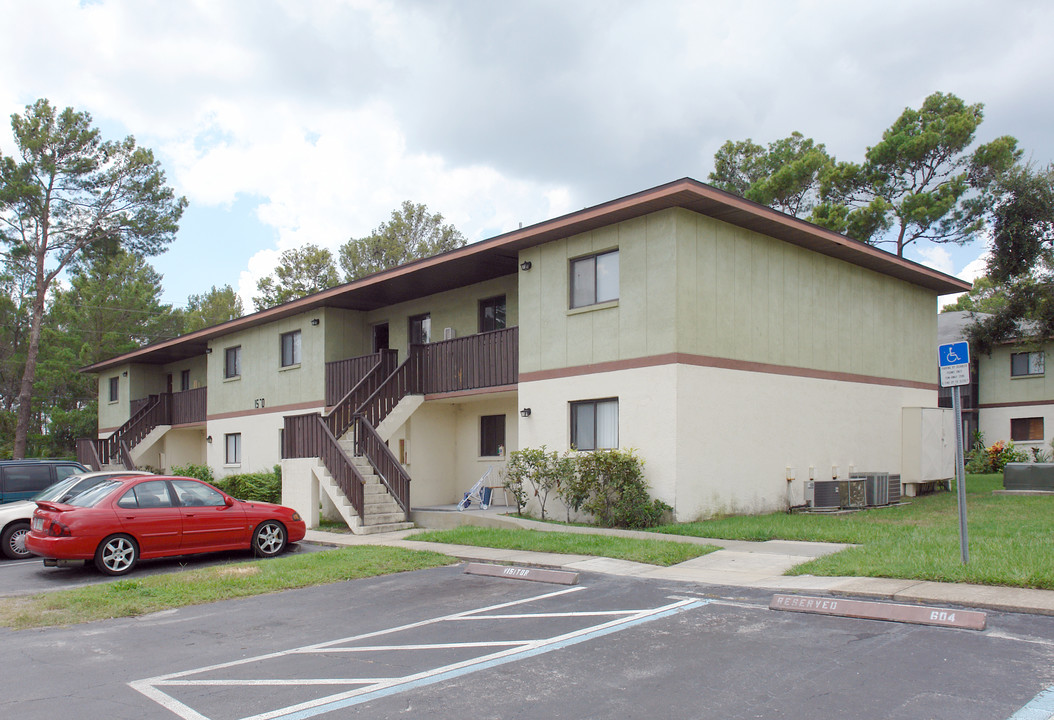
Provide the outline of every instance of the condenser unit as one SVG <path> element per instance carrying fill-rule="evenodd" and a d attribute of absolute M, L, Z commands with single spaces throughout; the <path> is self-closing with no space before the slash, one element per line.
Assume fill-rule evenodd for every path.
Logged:
<path fill-rule="evenodd" d="M 893 475 L 887 472 L 853 472 L 853 478 L 864 480 L 866 491 L 866 506 L 881 506 L 900 502 L 901 492 L 900 474 Z"/>

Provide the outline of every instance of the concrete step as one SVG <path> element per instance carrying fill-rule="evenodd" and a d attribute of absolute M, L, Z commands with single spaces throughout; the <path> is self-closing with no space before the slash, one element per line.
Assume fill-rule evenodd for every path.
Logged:
<path fill-rule="evenodd" d="M 414 522 L 397 522 L 375 525 L 366 525 L 353 530 L 354 534 L 362 535 L 382 533 L 393 532 L 410 529 L 414 528 Z"/>
<path fill-rule="evenodd" d="M 405 514 L 400 509 L 399 512 L 371 514 L 367 514 L 363 522 L 364 526 L 375 526 L 381 524 L 391 524 L 405 521 Z"/>

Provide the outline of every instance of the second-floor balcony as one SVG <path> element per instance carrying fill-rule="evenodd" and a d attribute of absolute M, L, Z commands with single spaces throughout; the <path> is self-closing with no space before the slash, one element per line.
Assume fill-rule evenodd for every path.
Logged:
<path fill-rule="evenodd" d="M 514 327 L 437 342 L 410 346 L 410 357 L 413 361 L 413 391 L 425 394 L 438 394 L 515 385 L 518 381 L 518 328 Z M 394 353 L 394 351 L 381 351 L 381 353 L 326 363 L 326 404 L 331 407 L 339 402 L 377 362 L 383 353 Z M 389 359 L 393 371 L 397 363 L 392 355 Z"/>

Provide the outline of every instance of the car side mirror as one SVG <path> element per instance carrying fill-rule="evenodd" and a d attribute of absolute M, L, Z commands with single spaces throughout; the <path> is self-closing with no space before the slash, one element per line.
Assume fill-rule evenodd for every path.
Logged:
<path fill-rule="evenodd" d="M 224 503 L 226 507 L 232 507 L 234 504 L 234 500 L 232 497 L 224 495 Z"/>

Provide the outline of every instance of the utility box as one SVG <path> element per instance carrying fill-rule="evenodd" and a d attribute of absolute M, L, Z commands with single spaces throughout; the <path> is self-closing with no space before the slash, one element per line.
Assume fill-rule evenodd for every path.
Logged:
<path fill-rule="evenodd" d="M 909 407 L 902 409 L 902 456 L 901 479 L 905 496 L 914 496 L 932 489 L 938 485 L 949 481 L 955 476 L 955 451 L 956 439 L 954 410 L 946 408 Z"/>
<path fill-rule="evenodd" d="M 1004 469 L 1003 486 L 1005 490 L 1027 490 L 1054 491 L 1054 463 L 1008 463 Z"/>

